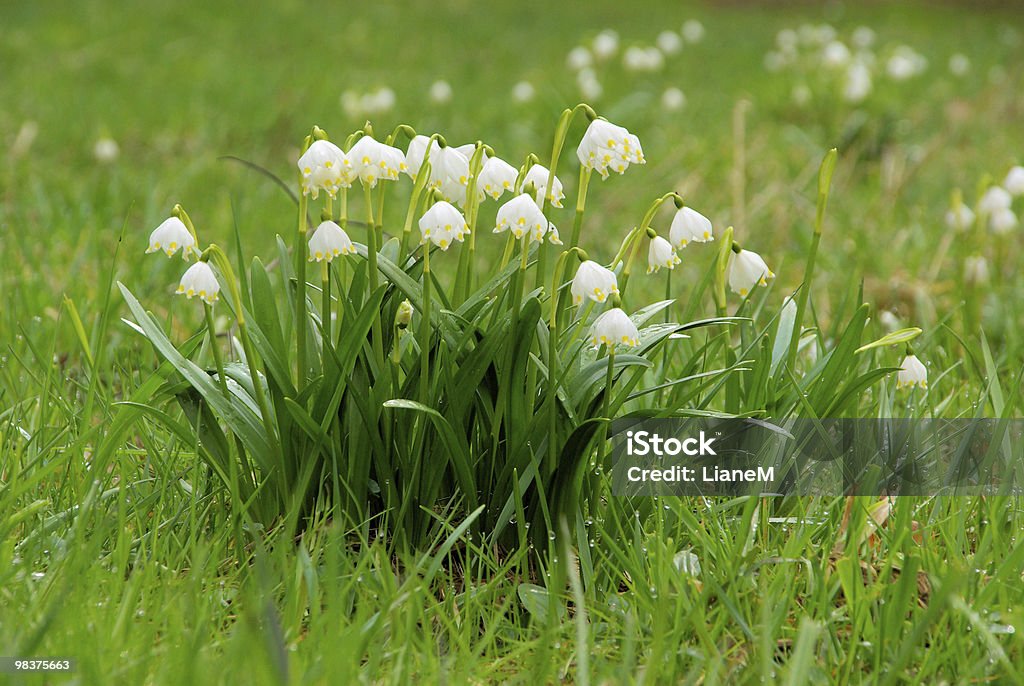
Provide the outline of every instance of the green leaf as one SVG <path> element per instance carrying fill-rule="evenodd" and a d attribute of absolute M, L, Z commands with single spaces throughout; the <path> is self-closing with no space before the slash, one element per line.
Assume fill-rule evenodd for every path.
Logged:
<path fill-rule="evenodd" d="M 915 327 L 911 327 L 898 330 L 890 333 L 880 338 L 857 349 L 854 353 L 860 353 L 875 348 L 903 343 L 912 340 L 922 333 L 922 329 Z"/>

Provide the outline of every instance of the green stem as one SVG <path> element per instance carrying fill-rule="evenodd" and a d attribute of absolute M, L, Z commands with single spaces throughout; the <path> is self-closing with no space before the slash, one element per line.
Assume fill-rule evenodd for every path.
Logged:
<path fill-rule="evenodd" d="M 223 394 L 226 398 L 229 397 L 229 392 L 222 354 L 217 343 L 212 308 L 209 304 L 204 301 L 204 310 L 205 318 L 211 349 Z"/>
<path fill-rule="evenodd" d="M 321 264 L 322 301 L 321 308 L 321 320 L 323 332 L 323 345 L 327 345 L 328 341 L 332 340 L 331 298 L 330 277 L 330 267 L 329 262 L 325 260 Z"/>
<path fill-rule="evenodd" d="M 547 402 L 549 415 L 548 438 L 548 467 L 549 473 L 554 470 L 558 458 L 556 437 L 557 427 L 557 416 L 558 340 L 557 316 L 559 309 L 559 294 L 558 289 L 561 276 L 567 258 L 574 250 L 563 251 L 556 261 L 552 277 L 550 299 L 551 308 L 549 323 L 549 338 L 548 342 L 549 354 L 547 379 L 548 383 Z"/>
<path fill-rule="evenodd" d="M 296 288 L 295 292 L 296 302 L 297 358 L 296 380 L 297 388 L 301 391 L 305 384 L 307 371 L 306 360 L 307 349 L 306 330 L 307 323 L 306 298 L 306 239 L 308 230 L 307 217 L 307 197 L 304 193 L 299 200 L 297 236 L 296 244 L 294 248 L 296 263 Z"/>
<path fill-rule="evenodd" d="M 432 278 L 430 268 L 430 242 L 423 243 L 423 304 L 421 316 L 421 334 L 420 346 L 421 350 L 420 395 L 420 402 L 426 404 L 429 397 L 429 358 L 431 331 L 430 319 Z"/>
<path fill-rule="evenodd" d="M 570 243 L 570 247 L 577 247 L 581 236 L 582 219 L 585 211 L 585 207 L 590 180 L 592 175 L 592 169 L 585 167 L 581 169 L 577 197 L 573 226 Z"/>
<path fill-rule="evenodd" d="M 368 259 L 368 274 L 369 292 L 371 293 L 376 290 L 378 284 L 377 259 L 379 247 L 377 244 L 377 237 L 374 225 L 374 218 L 372 196 L 372 192 L 369 186 L 364 184 L 364 195 L 366 207 L 367 235 Z"/>

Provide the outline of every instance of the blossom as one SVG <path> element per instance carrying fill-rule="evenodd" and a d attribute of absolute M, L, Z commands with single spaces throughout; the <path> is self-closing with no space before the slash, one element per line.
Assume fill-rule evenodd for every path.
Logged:
<path fill-rule="evenodd" d="M 96 141 L 93 150 L 93 154 L 96 160 L 102 163 L 110 163 L 117 159 L 120 153 L 120 149 L 116 141 L 110 138 L 102 138 Z"/>
<path fill-rule="evenodd" d="M 594 346 L 606 345 L 612 348 L 619 345 L 634 347 L 639 345 L 639 332 L 636 326 L 625 312 L 620 308 L 612 308 L 598 317 L 591 330 L 591 341 Z"/>
<path fill-rule="evenodd" d="M 535 87 L 529 82 L 524 80 L 518 82 L 513 86 L 512 93 L 513 100 L 518 103 L 526 103 L 532 101 L 535 95 Z"/>
<path fill-rule="evenodd" d="M 563 245 L 563 243 L 560 239 L 559 234 L 557 229 L 553 223 L 549 223 L 548 229 L 546 234 L 548 242 L 554 245 Z"/>
<path fill-rule="evenodd" d="M 977 285 L 984 285 L 989 283 L 990 277 L 989 265 L 985 257 L 981 256 L 967 256 L 964 261 L 964 279 L 969 283 Z"/>
<path fill-rule="evenodd" d="M 705 29 L 703 25 L 699 20 L 694 19 L 690 19 L 683 23 L 681 31 L 683 37 L 687 43 L 694 44 L 701 42 L 705 34 Z"/>
<path fill-rule="evenodd" d="M 875 32 L 870 27 L 864 26 L 859 26 L 852 32 L 852 41 L 855 46 L 862 49 L 868 48 L 874 43 L 876 36 Z"/>
<path fill-rule="evenodd" d="M 419 221 L 419 225 L 421 232 L 421 245 L 431 241 L 443 250 L 447 250 L 454 241 L 463 241 L 464 236 L 471 232 L 463 216 L 456 207 L 445 201 L 439 201 L 426 211 Z"/>
<path fill-rule="evenodd" d="M 978 202 L 977 206 L 979 211 L 990 215 L 1002 210 L 1010 208 L 1012 203 L 1012 197 L 1007 190 L 999 186 L 992 186 L 986 191 Z"/>
<path fill-rule="evenodd" d="M 434 103 L 439 104 L 444 104 L 450 102 L 452 98 L 453 92 L 451 85 L 447 81 L 439 80 L 431 84 L 429 91 L 430 100 Z"/>
<path fill-rule="evenodd" d="M 668 87 L 663 93 L 661 97 L 661 104 L 663 108 L 670 111 L 674 111 L 682 109 L 686 104 L 686 96 L 679 88 L 673 87 Z"/>
<path fill-rule="evenodd" d="M 478 190 L 496 200 L 507 190 L 512 190 L 518 175 L 518 169 L 496 156 L 488 158 L 481 168 L 477 178 Z"/>
<path fill-rule="evenodd" d="M 396 312 L 395 321 L 396 327 L 400 329 L 406 329 L 411 322 L 414 309 L 411 303 L 408 299 L 404 299 L 399 305 Z"/>
<path fill-rule="evenodd" d="M 339 225 L 332 221 L 324 221 L 317 228 L 313 236 L 308 242 L 309 254 L 309 261 L 324 261 L 331 262 L 335 256 L 341 255 L 354 254 L 356 250 L 348 235 Z"/>
<path fill-rule="evenodd" d="M 1004 208 L 993 212 L 989 219 L 989 226 L 992 231 L 998 234 L 1005 234 L 1017 227 L 1019 220 L 1011 208 Z"/>
<path fill-rule="evenodd" d="M 897 376 L 897 388 L 920 386 L 923 389 L 927 389 L 927 369 L 923 363 L 913 354 L 908 354 L 903 361 Z"/>
<path fill-rule="evenodd" d="M 586 67 L 577 74 L 577 84 L 584 100 L 594 101 L 599 100 L 603 93 L 603 87 L 592 69 Z"/>
<path fill-rule="evenodd" d="M 548 230 L 549 223 L 533 196 L 523 193 L 513 198 L 501 206 L 497 213 L 494 233 L 501 233 L 508 229 L 517 240 L 528 235 L 539 241 Z"/>
<path fill-rule="evenodd" d="M 948 210 L 945 215 L 945 222 L 948 228 L 963 231 L 971 227 L 974 223 L 975 219 L 975 215 L 971 208 L 965 204 L 961 203 L 955 207 Z"/>
<path fill-rule="evenodd" d="M 970 69 L 970 61 L 968 57 L 961 53 L 956 53 L 950 57 L 948 66 L 951 73 L 955 76 L 964 76 Z"/>
<path fill-rule="evenodd" d="M 825 66 L 831 68 L 836 68 L 844 66 L 849 63 L 851 56 L 849 49 L 842 41 L 834 40 L 825 45 L 822 51 L 822 60 Z"/>
<path fill-rule="evenodd" d="M 407 172 L 408 168 L 405 154 L 399 149 L 380 142 L 368 135 L 363 135 L 352 147 L 348 153 L 349 158 L 354 169 L 361 182 L 367 187 L 374 188 L 379 180 L 397 180 L 400 173 Z"/>
<path fill-rule="evenodd" d="M 775 274 L 770 270 L 760 255 L 751 251 L 741 249 L 738 253 L 733 252 L 730 256 L 727 269 L 729 285 L 732 291 L 744 298 L 756 285 L 767 286 L 767 280 L 774 278 Z"/>
<path fill-rule="evenodd" d="M 1024 166 L 1017 165 L 1010 169 L 1003 183 L 1003 187 L 1013 196 L 1024 195 Z"/>
<path fill-rule="evenodd" d="M 570 51 L 567 56 L 566 61 L 568 68 L 573 71 L 579 71 L 585 68 L 590 67 L 593 61 L 590 51 L 585 47 L 581 46 L 577 46 Z"/>
<path fill-rule="evenodd" d="M 608 296 L 619 293 L 615 273 L 591 260 L 586 260 L 580 264 L 571 286 L 571 291 L 574 306 L 582 304 L 585 297 L 600 303 L 605 302 Z"/>
<path fill-rule="evenodd" d="M 212 269 L 206 262 L 199 261 L 189 267 L 182 276 L 176 292 L 185 295 L 189 299 L 196 295 L 210 305 L 217 303 L 220 286 Z"/>
<path fill-rule="evenodd" d="M 670 227 L 670 241 L 676 248 L 685 248 L 689 242 L 707 242 L 713 240 L 713 231 L 711 221 L 704 216 L 691 208 L 685 206 L 677 210 Z"/>
<path fill-rule="evenodd" d="M 297 164 L 302 178 L 301 183 L 303 194 L 316 199 L 320 190 L 324 190 L 330 197 L 334 198 L 339 188 L 349 188 L 356 177 L 356 171 L 350 157 L 328 140 L 315 140 L 298 160 Z"/>
<path fill-rule="evenodd" d="M 547 186 L 550 174 L 552 179 L 552 184 L 551 193 L 552 199 L 551 203 L 554 207 L 561 208 L 564 197 L 563 187 L 561 182 L 557 176 L 551 175 L 548 169 L 539 164 L 535 164 L 528 170 L 523 181 L 524 185 L 533 183 L 536 190 L 536 197 L 538 205 L 542 205 L 547 194 Z"/>
<path fill-rule="evenodd" d="M 870 71 L 867 65 L 862 61 L 858 59 L 850 64 L 845 74 L 843 88 L 843 96 L 846 101 L 855 103 L 860 102 L 866 98 L 870 93 L 872 89 L 872 80 Z"/>
<path fill-rule="evenodd" d="M 658 34 L 656 41 L 657 46 L 665 55 L 673 55 L 679 53 L 683 46 L 683 41 L 679 34 L 669 30 L 665 30 Z"/>
<path fill-rule="evenodd" d="M 617 52 L 619 45 L 619 39 L 618 34 L 614 31 L 609 29 L 602 31 L 595 36 L 592 45 L 593 53 L 598 60 L 605 60 L 611 57 Z"/>
<path fill-rule="evenodd" d="M 188 260 L 192 254 L 196 252 L 196 244 L 195 239 L 184 223 L 178 217 L 170 217 L 160 224 L 150 235 L 149 246 L 145 253 L 152 253 L 162 249 L 168 257 L 172 257 L 181 248 L 183 259 Z"/>
<path fill-rule="evenodd" d="M 597 171 L 603 178 L 607 178 L 609 169 L 622 174 L 630 164 L 644 164 L 645 160 L 638 137 L 621 127 L 602 119 L 595 119 L 589 125 L 577 149 L 577 156 L 583 166 Z"/>
<path fill-rule="evenodd" d="M 680 263 L 680 259 L 669 241 L 660 236 L 656 236 L 651 241 L 648 256 L 648 264 L 647 273 L 657 272 L 662 267 L 673 270 L 675 265 Z"/>

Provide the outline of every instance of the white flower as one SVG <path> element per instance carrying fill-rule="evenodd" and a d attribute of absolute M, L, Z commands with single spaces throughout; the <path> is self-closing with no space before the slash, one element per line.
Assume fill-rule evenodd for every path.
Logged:
<path fill-rule="evenodd" d="M 896 314 L 889 310 L 883 310 L 879 312 L 879 322 L 887 332 L 891 332 L 897 330 L 901 325 L 901 320 Z"/>
<path fill-rule="evenodd" d="M 849 49 L 842 41 L 834 40 L 825 45 L 822 51 L 822 60 L 824 65 L 829 68 L 836 68 L 844 66 L 848 64 L 851 58 L 851 54 Z"/>
<path fill-rule="evenodd" d="M 452 98 L 453 92 L 451 85 L 446 80 L 437 80 L 430 86 L 429 93 L 430 100 L 436 104 L 444 104 L 450 102 Z"/>
<path fill-rule="evenodd" d="M 356 252 L 354 245 L 346 233 L 339 225 L 332 221 L 324 221 L 317 228 L 314 234 L 308 243 L 309 253 L 309 261 L 324 261 L 331 262 L 335 256 L 352 254 Z"/>
<path fill-rule="evenodd" d="M 188 260 L 193 253 L 197 252 L 195 240 L 183 222 L 178 217 L 170 217 L 160 224 L 151 234 L 149 241 L 149 246 L 145 253 L 151 253 L 162 250 L 168 257 L 172 257 L 181 248 L 183 259 Z"/>
<path fill-rule="evenodd" d="M 893 80 L 902 81 L 917 75 L 924 71 L 927 66 L 927 60 L 921 55 L 907 46 L 899 46 L 886 63 L 886 70 L 888 74 Z"/>
<path fill-rule="evenodd" d="M 531 195 L 524 193 L 513 198 L 501 206 L 497 213 L 494 233 L 501 233 L 507 230 L 517 239 L 529 236 L 536 240 L 540 240 L 548 230 L 549 223 L 535 199 Z"/>
<path fill-rule="evenodd" d="M 102 163 L 110 163 L 117 159 L 120 151 L 117 142 L 110 138 L 102 138 L 96 141 L 93 149 L 93 153 L 96 160 Z"/>
<path fill-rule="evenodd" d="M 695 19 L 691 19 L 684 22 L 681 31 L 683 37 L 687 43 L 694 44 L 701 42 L 705 34 L 705 29 L 702 23 Z"/>
<path fill-rule="evenodd" d="M 611 295 L 619 292 L 615 273 L 591 260 L 586 260 L 580 264 L 571 286 L 571 292 L 573 299 L 573 304 L 579 305 L 583 303 L 585 297 L 602 304 Z"/>
<path fill-rule="evenodd" d="M 483 165 L 477 178 L 478 189 L 496 200 L 506 191 L 512 190 L 518 175 L 518 169 L 496 156 L 488 158 Z"/>
<path fill-rule="evenodd" d="M 848 102 L 856 103 L 864 100 L 870 93 L 872 89 L 872 80 L 870 71 L 867 65 L 862 61 L 858 59 L 850 64 L 845 74 L 843 89 L 843 97 Z"/>
<path fill-rule="evenodd" d="M 970 61 L 968 57 L 961 53 L 956 53 L 950 57 L 948 66 L 951 73 L 955 76 L 962 76 L 966 75 L 970 68 Z"/>
<path fill-rule="evenodd" d="M 590 51 L 585 47 L 581 46 L 577 46 L 569 52 L 566 59 L 566 63 L 569 69 L 573 71 L 579 71 L 591 65 L 593 61 Z"/>
<path fill-rule="evenodd" d="M 467 157 L 453 147 L 449 146 L 431 150 L 430 157 L 431 168 L 429 186 L 438 190 L 451 202 L 465 203 L 466 197 L 466 192 L 469 176 L 469 163 Z"/>
<path fill-rule="evenodd" d="M 644 165 L 645 161 L 639 139 L 623 127 L 615 125 L 603 119 L 595 119 L 589 125 L 577 149 L 577 156 L 583 166 L 596 171 L 604 178 L 608 177 L 609 169 L 622 174 L 631 163 Z"/>
<path fill-rule="evenodd" d="M 989 283 L 990 275 L 988 263 L 984 256 L 968 256 L 964 262 L 964 279 L 969 283 L 977 285 L 985 285 Z"/>
<path fill-rule="evenodd" d="M 875 33 L 870 27 L 864 26 L 860 26 L 853 31 L 852 36 L 852 41 L 855 46 L 862 49 L 865 49 L 871 46 L 875 40 Z"/>
<path fill-rule="evenodd" d="M 419 225 L 421 232 L 421 244 L 431 241 L 443 250 L 447 250 L 454 241 L 463 241 L 464 236 L 469 233 L 469 228 L 463 216 L 456 207 L 446 201 L 438 201 L 419 219 Z"/>
<path fill-rule="evenodd" d="M 467 161 L 471 159 L 476 149 L 476 144 L 472 143 L 460 145 L 458 146 L 454 146 L 454 149 L 465 157 Z"/>
<path fill-rule="evenodd" d="M 791 96 L 795 104 L 801 107 L 806 106 L 811 99 L 813 94 L 810 88 L 805 83 L 799 83 L 793 87 Z"/>
<path fill-rule="evenodd" d="M 533 85 L 529 82 L 524 80 L 516 83 L 512 90 L 512 97 L 515 102 L 520 103 L 526 103 L 532 101 L 535 95 L 535 90 Z"/>
<path fill-rule="evenodd" d="M 989 226 L 992 231 L 998 234 L 1005 234 L 1017 227 L 1019 220 L 1011 208 L 1004 208 L 996 211 L 989 217 Z"/>
<path fill-rule="evenodd" d="M 732 291 L 742 297 L 746 296 L 756 285 L 767 286 L 767 280 L 774 278 L 775 274 L 770 270 L 760 255 L 751 251 L 741 249 L 739 253 L 731 252 L 727 269 L 729 285 Z"/>
<path fill-rule="evenodd" d="M 673 87 L 668 87 L 663 93 L 661 97 L 661 104 L 664 109 L 671 111 L 676 111 L 682 109 L 686 104 L 686 96 L 679 88 Z"/>
<path fill-rule="evenodd" d="M 644 49 L 636 46 L 630 46 L 625 52 L 623 56 L 623 65 L 626 70 L 636 72 L 647 69 L 647 55 Z"/>
<path fill-rule="evenodd" d="M 685 206 L 676 212 L 670 227 L 670 240 L 672 245 L 678 248 L 685 248 L 689 242 L 707 242 L 713 240 L 713 231 L 712 224 L 708 218 L 691 208 Z"/>
<path fill-rule="evenodd" d="M 627 314 L 620 308 L 613 308 L 602 314 L 596 319 L 591 331 L 591 341 L 594 346 L 606 345 L 610 348 L 621 345 L 635 347 L 639 345 L 639 331 Z"/>
<path fill-rule="evenodd" d="M 324 190 L 331 198 L 335 197 L 338 188 L 349 188 L 357 175 L 349 156 L 328 140 L 317 140 L 312 143 L 299 159 L 297 163 L 302 178 L 301 183 L 303 194 L 316 199 L 320 190 Z"/>
<path fill-rule="evenodd" d="M 1003 183 L 1003 187 L 1013 196 L 1024 195 L 1024 166 L 1013 166 L 1009 171 Z"/>
<path fill-rule="evenodd" d="M 603 93 L 603 87 L 591 69 L 588 68 L 583 70 L 578 74 L 577 81 L 581 95 L 584 100 L 593 101 L 600 99 Z"/>
<path fill-rule="evenodd" d="M 911 387 L 918 386 L 923 389 L 927 389 L 927 368 L 915 355 L 911 354 L 906 356 L 902 363 L 897 376 L 897 388 Z"/>
<path fill-rule="evenodd" d="M 185 295 L 189 300 L 196 295 L 210 305 L 217 303 L 220 286 L 212 269 L 206 262 L 199 261 L 192 265 L 182 276 L 176 292 Z"/>
<path fill-rule="evenodd" d="M 390 110 L 394 107 L 396 100 L 396 96 L 394 91 L 387 87 L 382 87 L 372 93 L 368 93 L 362 96 L 359 101 L 359 110 L 365 113 L 372 114 L 384 113 Z"/>
<path fill-rule="evenodd" d="M 798 42 L 798 37 L 795 31 L 789 28 L 781 30 L 777 33 L 775 41 L 777 46 L 781 49 L 788 51 L 793 51 L 796 49 Z"/>
<path fill-rule="evenodd" d="M 679 53 L 683 46 L 683 41 L 679 34 L 669 30 L 660 32 L 656 39 L 656 45 L 665 55 L 673 55 Z"/>
<path fill-rule="evenodd" d="M 563 243 L 560 239 L 559 234 L 557 229 L 553 223 L 549 223 L 547 234 L 546 233 L 548 242 L 554 245 L 563 245 Z"/>
<path fill-rule="evenodd" d="M 657 272 L 660 268 L 664 267 L 671 270 L 677 264 L 681 261 L 670 242 L 660 236 L 657 236 L 651 240 L 648 257 L 648 266 L 647 273 Z"/>
<path fill-rule="evenodd" d="M 536 190 L 536 197 L 538 205 L 542 206 L 547 194 L 547 185 L 550 172 L 546 167 L 535 163 L 528 171 L 525 176 L 523 182 L 524 186 L 529 183 L 533 183 Z M 562 201 L 565 197 L 562 184 L 558 177 L 552 175 L 552 186 L 551 190 L 552 202 L 552 206 L 559 208 L 563 206 Z"/>
<path fill-rule="evenodd" d="M 429 145 L 431 158 L 440 147 L 436 141 L 431 142 L 429 137 L 425 135 L 416 135 L 410 142 L 406 152 L 406 172 L 411 178 L 415 179 L 425 159 L 428 146 Z"/>
<path fill-rule="evenodd" d="M 592 47 L 595 57 L 599 60 L 606 60 L 613 56 L 617 52 L 619 45 L 619 41 L 618 34 L 611 29 L 602 31 L 596 35 L 593 41 Z"/>
<path fill-rule="evenodd" d="M 379 142 L 370 136 L 366 135 L 358 139 L 348 153 L 348 157 L 357 175 L 362 183 L 371 188 L 375 187 L 379 180 L 398 180 L 400 173 L 409 172 L 405 154 L 399 149 Z"/>
<path fill-rule="evenodd" d="M 975 214 L 967 204 L 960 203 L 957 207 L 949 209 L 945 215 L 945 222 L 948 228 L 961 231 L 966 230 L 974 224 L 975 218 Z"/>
<path fill-rule="evenodd" d="M 980 212 L 991 215 L 1000 210 L 1009 209 L 1012 203 L 1012 197 L 1007 190 L 999 186 L 992 186 L 984 193 L 977 206 Z"/>

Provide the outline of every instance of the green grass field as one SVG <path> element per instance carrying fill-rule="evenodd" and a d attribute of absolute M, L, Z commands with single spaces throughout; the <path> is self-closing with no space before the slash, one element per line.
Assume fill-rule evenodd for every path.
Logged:
<path fill-rule="evenodd" d="M 607 492 L 596 439 L 577 450 L 595 469 L 567 486 L 560 468 L 518 490 L 524 464 L 543 464 L 556 435 L 570 448 L 586 420 L 643 411 L 766 417 L 1021 417 L 1024 323 L 1021 229 L 953 231 L 944 222 L 956 188 L 969 206 L 1024 159 L 1024 20 L 1013 3 L 985 9 L 952 3 L 836 3 L 782 7 L 651 2 L 642 9 L 604 0 L 586 4 L 361 4 L 149 2 L 141 9 L 85 0 L 72 7 L 12 1 L 0 14 L 0 658 L 74 658 L 71 674 L 0 674 L 0 683 L 148 684 L 541 683 L 1024 683 L 1024 499 L 1018 497 L 619 498 Z M 694 328 L 685 342 L 660 338 L 643 352 L 648 366 L 605 380 L 602 354 L 578 353 L 599 371 L 565 392 L 586 399 L 564 417 L 546 375 L 561 363 L 545 323 L 551 304 L 525 267 L 503 278 L 480 311 L 461 309 L 462 266 L 479 274 L 475 286 L 501 272 L 505 236 L 491 236 L 497 202 L 482 204 L 472 259 L 463 246 L 431 254 L 432 286 L 415 260 L 376 301 L 363 256 L 337 270 L 337 354 L 350 351 L 354 366 L 327 362 L 304 381 L 289 259 L 278 247 L 296 240 L 296 205 L 274 181 L 231 157 L 260 166 L 298 191 L 294 167 L 311 126 L 322 126 L 339 144 L 369 118 L 379 139 L 402 123 L 454 145 L 483 141 L 516 167 L 532 152 L 547 165 L 559 114 L 584 100 L 565 55 L 609 27 L 620 35 L 620 53 L 594 70 L 603 92 L 589 104 L 639 137 L 648 163 L 591 183 L 580 246 L 606 266 L 655 198 L 672 190 L 713 221 L 717 241 L 685 248 L 669 285 L 637 262 L 622 295 L 628 313 L 667 296 L 676 300 L 658 320 L 686 322 L 727 315 L 750 318 Z M 186 394 L 221 391 L 212 376 L 189 377 L 154 340 L 162 336 L 206 370 L 240 333 L 228 289 L 212 312 L 221 343 L 211 347 L 202 307 L 172 295 L 186 263 L 145 254 L 148 236 L 180 202 L 205 241 L 222 246 L 243 280 L 243 299 L 262 336 L 271 292 L 282 312 L 284 376 L 267 453 L 289 467 L 244 467 L 270 418 L 247 395 L 255 433 Z M 765 68 L 779 30 L 827 22 L 847 44 L 859 25 L 875 29 L 874 88 L 863 102 L 849 103 L 816 57 L 810 67 Z M 468 410 L 458 451 L 448 436 L 465 377 L 464 342 L 444 338 L 468 320 L 492 336 L 530 341 L 523 352 L 489 360 L 501 390 L 492 408 Z M 764 257 L 777 277 L 748 298 L 716 298 L 716 261 L 729 226 L 735 240 Z M 707 30 L 653 72 L 628 72 L 620 56 L 692 18 Z M 586 126 L 581 116 L 570 126 L 558 173 L 566 187 L 566 206 L 548 213 L 568 247 L 580 168 L 574 150 Z M 903 344 L 853 349 L 911 326 L 922 330 L 911 344 L 928 369 L 928 390 L 896 389 Z M 497 476 L 486 460 L 506 448 L 493 426 L 534 436 L 517 471 Z M 383 203 L 383 237 L 400 237 L 413 184 L 404 179 Z M 808 277 L 801 349 L 790 355 L 783 303 Z M 815 241 L 819 163 L 833 146 L 839 150 L 819 244 Z M 342 93 L 393 89 L 395 106 L 378 113 L 345 112 Z M 928 60 L 924 72 L 900 82 L 885 76 L 886 61 L 903 44 Z M 276 384 L 272 341 L 256 338 L 261 375 L 245 374 L 234 386 Z M 406 287 L 420 296 L 408 334 L 391 328 Z M 141 334 L 118 281 L 149 311 L 152 329 Z M 350 415 L 319 420 L 334 382 Z M 533 509 L 526 522 L 522 500 L 570 513 L 567 527 Z M 310 262 L 308 308 L 320 313 L 319 267 Z M 672 86 L 686 94 L 684 108 L 664 108 L 661 95 Z M 650 226 L 665 237 L 672 218 L 667 201 Z M 544 287 L 558 252 L 532 268 Z M 363 218 L 362 193 L 352 186 L 351 219 Z M 117 141 L 114 159 L 98 159 L 99 140 Z M 430 96 L 438 79 L 453 89 L 446 103 Z M 536 90 L 529 103 L 512 97 L 521 80 Z M 968 265 L 984 257 L 989 278 L 975 278 Z M 956 53 L 970 62 L 959 76 L 947 66 Z M 320 454 L 334 472 L 304 472 Z M 269 266 L 262 294 L 253 255 Z M 359 313 L 387 313 L 361 329 Z M 228 351 L 237 372 L 241 343 Z M 478 488 L 465 488 L 465 464 Z"/>

